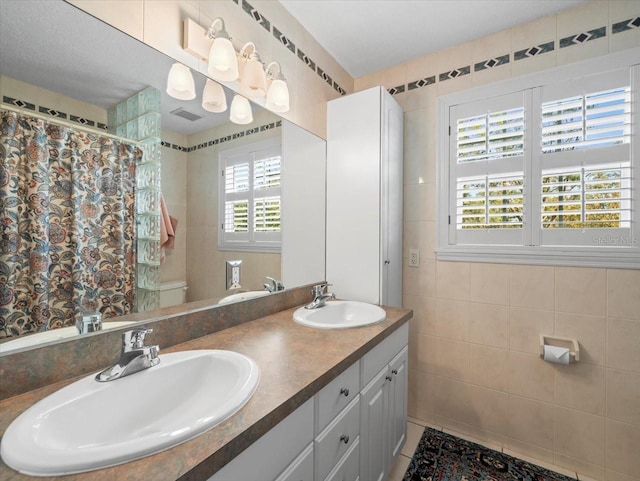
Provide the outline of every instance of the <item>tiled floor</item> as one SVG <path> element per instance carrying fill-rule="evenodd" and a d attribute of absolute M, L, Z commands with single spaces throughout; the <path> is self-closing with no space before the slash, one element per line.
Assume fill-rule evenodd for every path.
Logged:
<path fill-rule="evenodd" d="M 578 477 L 577 473 L 550 465 L 541 461 L 528 458 L 519 454 L 511 452 L 498 446 L 492 445 L 477 439 L 452 431 L 448 429 L 444 429 L 440 426 L 431 425 L 422 421 L 413 418 L 409 418 L 407 424 L 407 440 L 401 454 L 392 467 L 387 481 L 402 481 L 411 459 L 419 442 L 425 427 L 428 426 L 435 429 L 440 430 L 464 439 L 513 456 L 571 477 Z M 579 480 L 589 480 L 590 478 L 580 475 Z"/>
<path fill-rule="evenodd" d="M 425 426 L 423 422 L 411 419 L 407 423 L 407 440 L 396 462 L 392 467 L 387 481 L 402 481 L 404 475 L 424 430 Z"/>

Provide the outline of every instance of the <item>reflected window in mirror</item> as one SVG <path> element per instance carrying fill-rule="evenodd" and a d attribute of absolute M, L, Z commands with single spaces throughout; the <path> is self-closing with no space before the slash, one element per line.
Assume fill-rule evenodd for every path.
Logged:
<path fill-rule="evenodd" d="M 219 194 L 219 209 L 221 222 L 218 239 L 218 246 L 220 250 L 271 252 L 279 252 L 281 244 L 281 178 L 282 166 L 281 143 L 279 139 L 272 139 L 267 141 L 257 142 L 224 151 L 219 153 L 219 165 L 221 170 Z"/>

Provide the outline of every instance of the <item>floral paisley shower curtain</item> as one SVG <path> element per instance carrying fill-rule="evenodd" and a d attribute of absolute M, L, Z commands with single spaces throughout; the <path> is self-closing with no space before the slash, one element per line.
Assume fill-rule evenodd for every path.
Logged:
<path fill-rule="evenodd" d="M 132 312 L 135 300 L 135 168 L 142 155 L 141 150 L 131 144 L 96 134 L 79 131 L 15 112 L 0 110 L 0 338 L 74 325 L 76 318 L 84 311 L 100 311 L 105 319 Z"/>

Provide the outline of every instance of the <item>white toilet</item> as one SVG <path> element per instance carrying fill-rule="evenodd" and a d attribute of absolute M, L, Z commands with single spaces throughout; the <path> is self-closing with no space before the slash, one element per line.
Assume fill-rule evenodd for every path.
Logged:
<path fill-rule="evenodd" d="M 180 280 L 178 281 L 171 281 L 160 283 L 160 307 L 167 307 L 182 304 L 186 302 L 186 292 L 188 288 L 185 281 Z"/>

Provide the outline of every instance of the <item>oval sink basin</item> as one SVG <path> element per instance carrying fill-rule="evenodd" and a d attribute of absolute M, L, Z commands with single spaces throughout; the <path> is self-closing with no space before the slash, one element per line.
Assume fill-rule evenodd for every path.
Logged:
<path fill-rule="evenodd" d="M 26 335 L 10 341 L 0 344 L 0 354 L 23 348 L 36 346 L 47 343 L 73 337 L 79 336 L 78 329 L 74 326 L 70 326 Z M 102 330 L 107 330 L 129 325 L 136 321 L 108 321 L 102 323 Z"/>
<path fill-rule="evenodd" d="M 336 300 L 327 302 L 325 306 L 314 309 L 308 309 L 301 307 L 294 312 L 294 321 L 305 326 L 321 329 L 341 329 L 365 326 L 382 322 L 386 319 L 386 313 L 383 309 L 376 305 L 361 302 Z"/>
<path fill-rule="evenodd" d="M 195 437 L 222 422 L 243 407 L 254 393 L 259 381 L 259 369 L 253 360 L 239 353 L 219 350 L 195 350 L 160 355 L 160 363 L 152 368 L 109 382 L 97 382 L 91 375 L 65 387 L 37 403 L 14 420 L 3 436 L 0 451 L 2 458 L 7 465 L 22 473 L 34 476 L 56 476 L 93 470 L 120 464 L 164 450 Z"/>
<path fill-rule="evenodd" d="M 218 301 L 218 304 L 222 305 L 234 302 L 256 298 L 265 296 L 271 294 L 271 292 L 263 290 L 264 291 L 252 291 L 242 292 L 230 295 L 223 298 Z"/>

